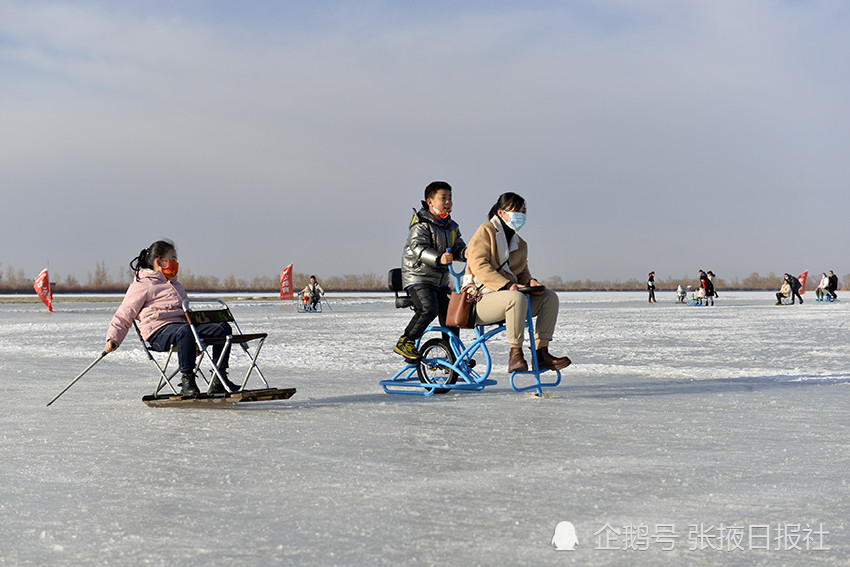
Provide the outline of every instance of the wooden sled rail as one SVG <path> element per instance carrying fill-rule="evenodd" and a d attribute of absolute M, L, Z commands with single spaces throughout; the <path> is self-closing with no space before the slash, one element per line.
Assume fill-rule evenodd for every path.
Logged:
<path fill-rule="evenodd" d="M 150 407 L 182 407 L 186 406 L 201 407 L 214 407 L 231 406 L 239 403 L 258 402 L 288 399 L 297 392 L 295 388 L 270 388 L 266 389 L 247 390 L 219 395 L 208 396 L 203 394 L 197 397 L 185 398 L 178 395 L 146 395 L 141 400 Z"/>

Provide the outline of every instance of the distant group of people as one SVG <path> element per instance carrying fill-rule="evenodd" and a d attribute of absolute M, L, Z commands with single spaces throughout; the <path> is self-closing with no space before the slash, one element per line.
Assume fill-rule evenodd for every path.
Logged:
<path fill-rule="evenodd" d="M 693 295 L 692 301 L 694 305 L 699 305 L 714 306 L 714 300 L 718 295 L 714 283 L 715 275 L 712 270 L 706 271 L 699 269 L 699 286 Z M 677 288 L 677 301 L 680 303 L 686 303 L 687 299 L 687 291 L 680 283 Z M 652 289 L 650 292 L 650 302 L 654 302 L 654 272 L 650 272 L 650 277 L 647 283 L 648 288 L 652 284 Z M 691 289 L 690 285 L 687 289 Z"/>
<path fill-rule="evenodd" d="M 702 300 L 704 305 L 714 305 L 714 298 L 718 296 L 714 284 L 715 274 L 710 270 L 707 272 L 699 270 L 700 287 L 698 291 L 698 297 Z"/>
<path fill-rule="evenodd" d="M 780 288 L 780 291 L 776 293 L 777 300 L 776 305 L 782 305 L 784 299 L 790 299 L 791 304 L 794 304 L 797 298 L 802 305 L 803 299 L 799 292 L 802 287 L 802 283 L 795 277 L 788 273 L 785 273 L 783 277 L 783 282 Z"/>
<path fill-rule="evenodd" d="M 693 305 L 714 306 L 714 298 L 718 297 L 714 284 L 715 275 L 711 270 L 707 271 L 699 270 L 699 286 L 693 293 L 691 300 Z M 792 305 L 798 300 L 801 305 L 804 301 L 800 292 L 803 286 L 802 281 L 786 272 L 783 276 L 783 282 L 780 289 L 776 294 L 777 301 L 775 305 L 780 305 L 789 300 Z M 837 298 L 838 278 L 832 269 L 827 273 L 822 273 L 820 282 L 816 290 L 817 301 L 833 301 Z M 646 284 L 649 294 L 648 303 L 656 303 L 655 296 L 656 285 L 654 280 L 655 272 L 651 271 L 649 275 Z M 679 283 L 677 290 L 677 301 L 686 304 L 688 291 L 691 287 L 685 288 Z"/>
<path fill-rule="evenodd" d="M 816 289 L 816 293 L 817 301 L 828 301 L 837 299 L 838 280 L 838 276 L 834 274 L 833 270 L 830 270 L 828 276 L 826 273 L 822 273 L 821 281 Z"/>
<path fill-rule="evenodd" d="M 803 283 L 797 278 L 786 272 L 783 277 L 783 282 L 779 290 L 776 294 L 777 301 L 775 305 L 781 305 L 790 299 L 790 304 L 794 304 L 798 299 L 800 304 L 804 303 L 800 290 L 802 289 Z M 823 272 L 818 286 L 815 290 L 817 301 L 833 301 L 837 298 L 838 278 L 831 269 L 828 274 Z"/>
<path fill-rule="evenodd" d="M 325 292 L 321 285 L 319 284 L 315 275 L 311 275 L 308 283 L 303 290 L 301 290 L 300 295 L 304 306 L 314 310 L 317 308 L 321 296 L 324 296 Z"/>

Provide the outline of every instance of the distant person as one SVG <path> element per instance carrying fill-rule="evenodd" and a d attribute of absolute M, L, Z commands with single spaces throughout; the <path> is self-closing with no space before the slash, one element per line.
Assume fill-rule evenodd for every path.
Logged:
<path fill-rule="evenodd" d="M 657 302 L 655 296 L 655 291 L 656 287 L 654 279 L 655 273 L 653 271 L 649 273 L 646 285 L 649 295 L 648 302 L 653 303 Z"/>
<path fill-rule="evenodd" d="M 421 360 L 421 354 L 416 347 L 416 343 L 434 319 L 439 316 L 440 325 L 445 325 L 450 292 L 448 266 L 452 264 L 455 257 L 464 258 L 466 254 L 466 245 L 461 236 L 458 224 L 451 219 L 452 205 L 452 188 L 446 181 L 434 181 L 425 188 L 421 209 L 415 213 L 409 227 L 409 232 L 402 256 L 402 284 L 413 301 L 414 313 L 402 336 L 398 339 L 394 350 L 412 364 Z"/>
<path fill-rule="evenodd" d="M 837 275 L 834 274 L 833 270 L 829 270 L 829 284 L 827 290 L 832 300 L 837 299 L 838 279 Z"/>
<path fill-rule="evenodd" d="M 783 282 L 781 286 L 780 291 L 776 293 L 777 300 L 776 305 L 782 305 L 784 299 L 791 298 L 792 290 L 790 282 L 790 275 L 786 273 L 783 276 Z"/>
<path fill-rule="evenodd" d="M 710 305 L 714 306 L 714 289 L 712 281 L 704 271 L 700 270 L 699 272 L 701 295 L 704 299 L 704 305 L 708 306 Z"/>
<path fill-rule="evenodd" d="M 143 250 L 129 264 L 135 275 L 134 280 L 130 285 L 122 302 L 111 321 L 107 334 L 105 353 L 111 353 L 120 347 L 134 320 L 138 320 L 142 336 L 156 352 L 165 352 L 176 346 L 181 379 L 181 396 L 186 397 L 196 397 L 200 394 L 195 377 L 196 347 L 195 338 L 182 306 L 187 294 L 182 285 L 177 281 L 178 265 L 176 248 L 171 241 L 160 240 Z M 226 337 L 232 334 L 231 326 L 226 322 L 197 324 L 196 328 L 201 338 Z M 228 351 L 218 367 L 229 390 L 236 391 L 240 388 L 228 380 L 227 375 L 229 355 Z M 224 343 L 213 345 L 213 359 L 219 362 L 224 348 Z M 209 393 L 221 393 L 225 391 L 216 376 Z"/>
<path fill-rule="evenodd" d="M 816 301 L 820 302 L 823 301 L 828 294 L 829 278 L 825 272 L 823 272 L 820 281 L 815 291 L 816 295 Z"/>
<path fill-rule="evenodd" d="M 314 310 L 316 309 L 321 297 L 324 296 L 325 292 L 321 285 L 319 284 L 315 275 L 311 275 L 308 283 L 300 293 L 303 298 L 305 298 L 305 304 L 309 304 L 310 308 Z"/>
<path fill-rule="evenodd" d="M 710 269 L 706 274 L 711 284 L 712 292 L 712 306 L 714 302 L 714 298 L 719 297 L 716 287 L 715 282 L 715 274 Z"/>
<path fill-rule="evenodd" d="M 793 304 L 795 303 L 795 299 L 799 299 L 800 304 L 803 304 L 803 299 L 799 292 L 802 287 L 802 283 L 797 278 L 787 274 L 789 279 L 789 283 L 791 287 L 792 292 L 791 303 Z"/>
<path fill-rule="evenodd" d="M 686 303 L 686 299 L 687 293 L 684 287 L 680 284 L 679 284 L 677 288 L 677 298 L 678 302 L 682 303 Z"/>

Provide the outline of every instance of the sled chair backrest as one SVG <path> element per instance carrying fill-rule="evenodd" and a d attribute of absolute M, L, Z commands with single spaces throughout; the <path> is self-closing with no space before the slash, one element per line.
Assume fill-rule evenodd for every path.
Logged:
<path fill-rule="evenodd" d="M 231 345 L 239 345 L 244 353 L 250 359 L 250 365 L 246 374 L 239 384 L 241 390 L 243 388 L 254 371 L 268 389 L 268 383 L 257 365 L 257 358 L 264 342 L 267 337 L 267 333 L 257 333 L 251 334 L 243 333 L 226 303 L 218 299 L 198 299 L 186 298 L 182 304 L 187 320 L 191 326 L 202 363 L 205 359 L 212 366 L 211 371 L 218 379 L 222 378 L 219 361 L 214 360 L 210 352 L 210 347 L 223 346 L 224 352 L 229 352 Z M 227 336 L 216 336 L 202 337 L 197 326 L 208 323 L 226 323 L 230 325 L 232 333 Z M 254 342 L 255 346 L 252 353 L 248 348 L 248 344 Z M 224 381 L 220 380 L 225 386 Z"/>
<path fill-rule="evenodd" d="M 188 322 L 193 325 L 208 323 L 220 323 L 225 322 L 230 323 L 234 323 L 234 318 L 229 308 L 225 305 L 217 300 L 211 300 L 209 304 L 216 308 L 208 309 L 187 310 L 185 313 Z"/>
<path fill-rule="evenodd" d="M 388 271 L 388 281 L 387 283 L 389 290 L 395 292 L 395 307 L 400 308 L 413 307 L 413 302 L 403 287 L 402 280 L 401 268 L 394 268 Z M 404 296 L 399 296 L 400 292 L 404 292 Z"/>
<path fill-rule="evenodd" d="M 399 292 L 403 291 L 402 282 L 401 268 L 394 268 L 388 271 L 388 278 L 387 285 L 389 290 L 395 292 Z"/>

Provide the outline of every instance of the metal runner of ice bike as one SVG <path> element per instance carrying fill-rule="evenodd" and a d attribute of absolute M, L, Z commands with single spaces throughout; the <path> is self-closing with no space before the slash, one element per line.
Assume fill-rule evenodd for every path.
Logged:
<path fill-rule="evenodd" d="M 451 390 L 466 390 L 479 391 L 490 385 L 496 385 L 497 381 L 489 378 L 492 368 L 492 359 L 486 344 L 490 338 L 506 330 L 504 322 L 485 332 L 485 325 L 479 325 L 474 328 L 475 339 L 466 347 L 459 336 L 446 327 L 438 326 L 429 326 L 424 333 L 435 332 L 442 336 L 417 341 L 417 347 L 422 356 L 420 363 L 408 363 L 389 380 L 378 381 L 386 393 L 428 396 L 447 393 Z M 510 387 L 517 392 L 535 390 L 536 395 L 541 396 L 545 387 L 554 387 L 560 385 L 561 375 L 560 370 L 553 370 L 558 378 L 551 382 L 543 382 L 540 377 L 548 369 L 540 370 L 538 365 L 531 307 L 531 302 L 527 300 L 527 312 L 525 328 L 529 335 L 532 359 L 531 369 L 526 371 L 516 371 L 510 374 Z M 398 297 L 399 292 L 405 291 L 401 286 L 400 269 L 390 270 L 389 284 L 390 290 L 396 292 L 396 307 L 408 307 L 413 304 L 409 297 Z M 455 272 L 450 264 L 448 268 L 455 279 L 455 290 L 460 293 L 462 272 Z M 481 373 L 473 369 L 479 365 L 474 358 L 477 353 L 484 356 L 484 366 Z M 518 385 L 523 377 L 532 377 L 531 384 Z M 519 288 L 527 296 L 536 290 L 532 288 Z"/>

